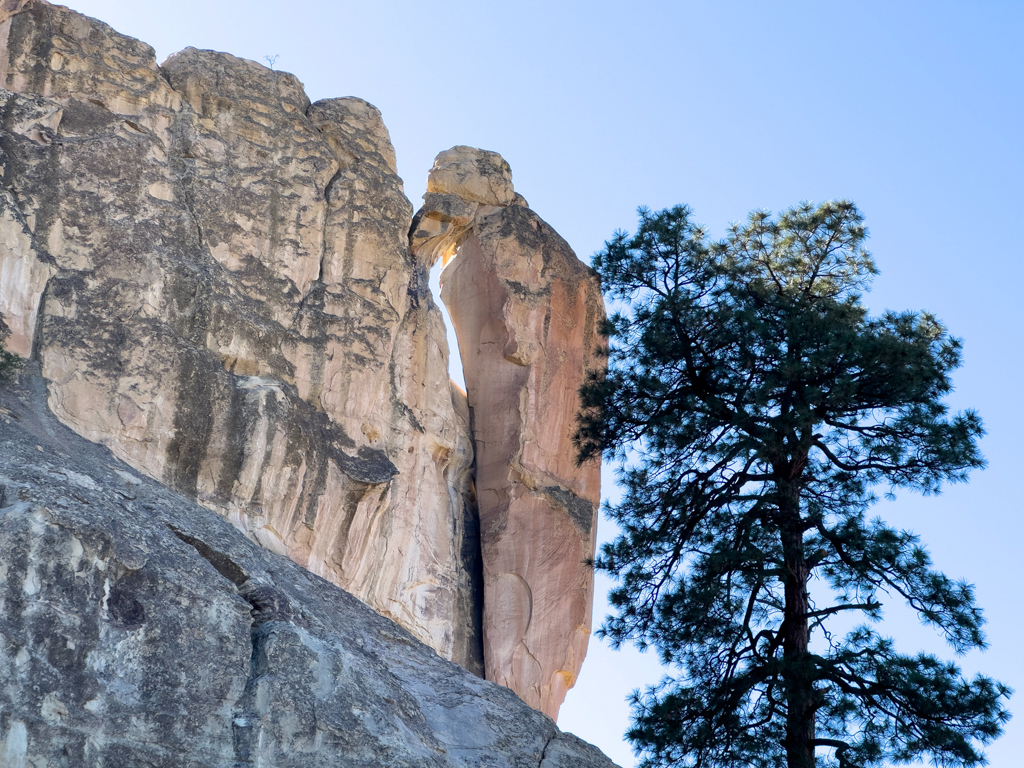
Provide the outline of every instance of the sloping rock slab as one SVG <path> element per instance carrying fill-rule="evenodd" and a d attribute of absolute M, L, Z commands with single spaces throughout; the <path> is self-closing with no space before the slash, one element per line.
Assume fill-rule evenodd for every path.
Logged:
<path fill-rule="evenodd" d="M 103 766 L 107 768 L 391 766 L 492 766 L 613 768 L 599 750 L 565 733 L 507 689 L 482 680 L 442 658 L 407 632 L 337 587 L 251 542 L 221 517 L 129 469 L 104 448 L 82 439 L 48 415 L 44 382 L 28 371 L 14 388 L 0 392 L 0 752 L 8 765 Z"/>

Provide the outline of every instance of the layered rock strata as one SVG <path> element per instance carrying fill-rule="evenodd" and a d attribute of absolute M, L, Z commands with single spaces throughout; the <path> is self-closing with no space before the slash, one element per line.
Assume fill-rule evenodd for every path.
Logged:
<path fill-rule="evenodd" d="M 587 648 L 591 624 L 593 573 L 587 561 L 593 557 L 600 492 L 600 467 L 595 461 L 577 468 L 571 439 L 579 407 L 578 392 L 588 372 L 603 365 L 597 326 L 604 315 L 599 285 L 588 267 L 578 260 L 568 245 L 514 192 L 509 166 L 498 154 L 457 146 L 439 155 L 430 175 L 422 209 L 416 214 L 411 235 L 411 250 L 423 259 L 443 258 L 442 293 L 458 337 L 471 415 L 470 420 L 476 451 L 476 486 L 480 518 L 484 576 L 483 636 L 486 677 L 516 690 L 527 702 L 554 717 L 568 689 L 574 684 Z"/>
<path fill-rule="evenodd" d="M 223 53 L 186 49 L 158 67 L 151 48 L 79 13 L 38 0 L 5 0 L 0 6 L 0 306 L 11 326 L 10 349 L 40 361 L 52 412 L 80 435 L 108 446 L 122 460 L 223 515 L 253 539 L 349 591 L 447 657 L 482 671 L 471 480 L 472 448 L 466 416 L 458 414 L 449 385 L 445 326 L 427 288 L 427 262 L 408 251 L 411 206 L 403 194 L 388 133 L 376 109 L 360 99 L 333 99 L 310 104 L 297 78 Z"/>
<path fill-rule="evenodd" d="M 562 731 L 511 693 L 444 660 L 396 624 L 374 613 L 349 595 L 284 558 L 255 545 L 219 516 L 133 471 L 103 447 L 89 443 L 55 421 L 46 411 L 46 384 L 36 376 L 23 376 L 20 390 L 0 390 L 0 766 L 132 768 L 328 768 L 425 768 L 615 768 L 597 749 Z"/>

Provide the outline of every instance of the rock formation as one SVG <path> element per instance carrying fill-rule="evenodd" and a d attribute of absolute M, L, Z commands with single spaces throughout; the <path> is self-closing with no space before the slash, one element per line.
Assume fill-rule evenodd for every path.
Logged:
<path fill-rule="evenodd" d="M 255 545 L 219 516 L 131 470 L 108 451 L 73 434 L 46 413 L 46 384 L 36 375 L 22 375 L 20 389 L 0 391 L 0 766 L 7 768 L 238 768 L 245 766 L 268 768 L 615 768 L 597 749 L 565 733 L 506 689 L 483 680 L 445 660 L 394 623 L 378 615 L 341 590 L 281 556 Z"/>
<path fill-rule="evenodd" d="M 296 77 L 224 54 L 187 48 L 158 68 L 151 48 L 85 16 L 36 0 L 5 2 L 0 19 L 0 167 L 0 310 L 11 320 L 11 350 L 40 359 L 54 413 L 81 435 L 109 446 L 119 458 L 224 515 L 256 540 L 340 585 L 450 658 L 482 672 L 473 554 L 479 545 L 463 533 L 476 519 L 464 495 L 473 459 L 467 424 L 455 411 L 449 386 L 445 326 L 427 288 L 427 266 L 410 255 L 407 238 L 412 211 L 396 172 L 393 147 L 376 108 L 358 99 L 331 99 L 310 105 Z"/>
<path fill-rule="evenodd" d="M 38 364 L 53 415 L 79 435 L 107 447 L 130 466 L 220 514 L 252 540 L 343 588 L 451 660 L 510 688 L 553 718 L 580 668 L 589 636 L 595 517 L 599 493 L 597 465 L 576 468 L 570 438 L 582 376 L 594 364 L 601 304 L 596 284 L 565 243 L 515 195 L 508 166 L 496 154 L 460 147 L 438 156 L 423 209 L 413 222 L 388 133 L 376 108 L 357 98 L 309 101 L 295 76 L 222 53 L 186 48 L 158 66 L 150 47 L 85 16 L 40 0 L 0 0 L 0 309 L 13 330 L 7 346 Z M 469 397 L 449 383 L 445 325 L 427 287 L 427 271 L 439 256 L 457 254 L 445 271 L 445 292 L 461 343 Z"/>
<path fill-rule="evenodd" d="M 413 251 L 425 258 L 441 257 L 448 261 L 441 276 L 443 297 L 458 336 L 471 414 L 470 420 L 476 451 L 476 485 L 480 518 L 484 576 L 483 634 L 486 676 L 519 692 L 527 702 L 554 717 L 568 689 L 574 684 L 588 646 L 594 577 L 585 561 L 593 557 L 600 490 L 600 468 L 595 461 L 577 468 L 571 439 L 579 406 L 578 393 L 587 371 L 602 365 L 597 328 L 604 311 L 598 282 L 565 242 L 514 193 L 509 166 L 498 154 L 458 146 L 439 155 L 430 174 L 423 207 L 416 216 L 411 237 Z"/>

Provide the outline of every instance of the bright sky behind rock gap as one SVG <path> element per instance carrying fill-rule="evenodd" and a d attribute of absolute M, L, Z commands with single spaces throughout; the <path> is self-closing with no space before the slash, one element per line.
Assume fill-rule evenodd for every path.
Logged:
<path fill-rule="evenodd" d="M 435 154 L 458 143 L 499 151 L 511 165 L 518 192 L 587 260 L 617 228 L 632 230 L 638 204 L 657 209 L 684 201 L 715 236 L 754 207 L 777 211 L 803 199 L 852 198 L 865 214 L 880 275 L 867 299 L 872 309 L 929 309 L 965 340 L 965 367 L 955 376 L 954 408 L 976 407 L 989 429 L 982 446 L 991 466 L 935 499 L 905 494 L 876 508 L 888 521 L 920 533 L 940 570 L 973 583 L 987 616 L 990 651 L 961 658 L 965 670 L 986 672 L 1021 691 L 1009 706 L 1020 713 L 988 753 L 993 767 L 1019 766 L 1024 745 L 1024 654 L 1020 654 L 1024 580 L 1024 507 L 1020 500 L 1022 412 L 1017 395 L 1024 372 L 1019 293 L 1024 282 L 1024 247 L 1018 234 L 1024 200 L 1024 4 L 1018 1 L 860 3 L 780 2 L 463 2 L 234 2 L 227 0 L 73 0 L 70 6 L 154 46 L 159 60 L 184 47 L 213 48 L 258 61 L 277 55 L 275 67 L 298 75 L 311 99 L 355 95 L 380 107 L 391 134 L 407 194 L 417 207 Z M 629 716 L 622 697 L 659 676 L 653 655 L 612 651 L 594 640 L 578 686 L 568 695 L 558 725 L 598 745 L 624 767 L 634 762 L 621 738 Z M 888 609 L 883 627 L 906 653 L 925 649 L 952 657 L 938 637 L 901 611 Z M 599 577 L 598 596 L 606 594 L 609 582 Z"/>

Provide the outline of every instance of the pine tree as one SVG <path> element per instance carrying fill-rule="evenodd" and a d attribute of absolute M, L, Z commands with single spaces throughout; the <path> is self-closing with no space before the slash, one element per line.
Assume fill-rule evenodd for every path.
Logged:
<path fill-rule="evenodd" d="M 625 308 L 608 319 L 609 371 L 584 385 L 577 441 L 582 461 L 604 451 L 619 460 L 623 500 L 608 510 L 622 533 L 603 548 L 596 565 L 619 579 L 610 597 L 614 612 L 600 631 L 616 645 L 628 641 L 657 648 L 671 675 L 633 699 L 634 722 L 628 736 L 650 766 L 805 768 L 829 764 L 867 766 L 929 758 L 939 765 L 977 765 L 985 760 L 980 749 L 1003 731 L 1009 688 L 981 675 L 967 681 L 957 666 L 927 654 L 903 655 L 877 629 L 884 597 L 903 600 L 958 653 L 986 646 L 972 587 L 936 571 L 917 536 L 866 516 L 878 489 L 908 488 L 930 495 L 985 464 L 976 444 L 984 429 L 975 411 L 951 414 L 942 399 L 951 391 L 950 373 L 961 364 L 961 345 L 932 314 L 907 312 L 870 316 L 860 299 L 877 270 L 866 249 L 862 216 L 851 202 L 796 206 L 776 217 L 758 211 L 713 242 L 682 205 L 656 214 L 641 208 L 637 234 L 617 233 L 593 261 L 607 296 Z M 854 628 L 837 637 L 837 623 Z"/>
<path fill-rule="evenodd" d="M 4 321 L 4 316 L 0 312 L 0 385 L 7 383 L 12 379 L 16 372 L 20 367 L 22 362 L 21 358 L 6 349 L 5 342 L 10 333 L 9 329 Z"/>

